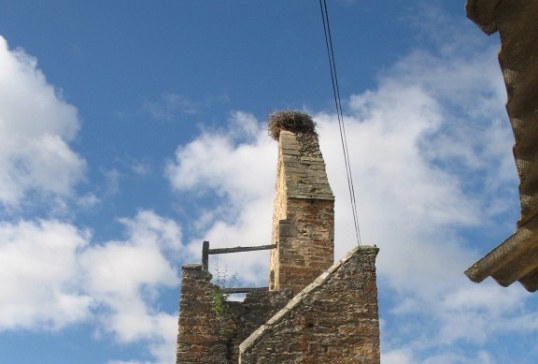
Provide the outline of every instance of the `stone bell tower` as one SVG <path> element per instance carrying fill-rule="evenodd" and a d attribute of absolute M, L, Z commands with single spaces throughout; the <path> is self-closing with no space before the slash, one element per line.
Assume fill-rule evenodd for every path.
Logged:
<path fill-rule="evenodd" d="M 290 287 L 295 295 L 334 263 L 334 197 L 326 175 L 325 166 L 313 120 L 306 114 L 295 111 L 282 111 L 271 115 L 268 121 L 269 134 L 279 142 L 272 229 L 272 244 L 276 244 L 276 248 L 271 251 L 269 274 L 269 290 L 275 290 Z"/>

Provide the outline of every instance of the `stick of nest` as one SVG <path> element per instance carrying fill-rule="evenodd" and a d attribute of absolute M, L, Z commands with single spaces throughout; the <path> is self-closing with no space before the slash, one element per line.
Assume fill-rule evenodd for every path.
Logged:
<path fill-rule="evenodd" d="M 272 138 L 278 141 L 281 130 L 289 131 L 299 136 L 306 134 L 316 134 L 315 128 L 316 124 L 309 115 L 293 110 L 283 110 L 285 111 L 274 112 L 270 114 L 267 121 L 268 133 Z"/>

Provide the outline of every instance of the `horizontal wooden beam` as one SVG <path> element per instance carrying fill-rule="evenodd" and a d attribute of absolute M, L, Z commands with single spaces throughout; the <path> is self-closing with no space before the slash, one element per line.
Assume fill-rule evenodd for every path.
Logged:
<path fill-rule="evenodd" d="M 255 291 L 267 291 L 270 289 L 267 287 L 256 287 L 254 288 L 224 288 L 223 287 L 222 292 L 226 294 L 247 293 Z"/>
<path fill-rule="evenodd" d="M 209 249 L 209 242 L 204 240 L 202 251 L 202 267 L 204 271 L 208 271 L 208 255 L 223 254 L 235 253 L 242 252 L 246 252 L 275 249 L 277 246 L 277 244 L 257 246 L 247 247 L 222 248 L 213 249 Z"/>
<path fill-rule="evenodd" d="M 277 247 L 276 243 L 271 245 L 256 246 L 250 247 L 242 247 L 226 248 L 208 249 L 207 253 L 210 255 L 219 254 L 224 254 L 242 252 L 246 252 L 264 250 L 268 250 L 276 248 Z"/>

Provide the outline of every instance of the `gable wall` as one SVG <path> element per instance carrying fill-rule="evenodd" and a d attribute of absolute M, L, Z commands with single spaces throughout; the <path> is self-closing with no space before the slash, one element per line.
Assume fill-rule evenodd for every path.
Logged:
<path fill-rule="evenodd" d="M 379 249 L 375 247 L 363 246 L 355 249 L 311 284 L 268 322 L 240 345 L 240 364 L 333 363 L 346 364 L 380 364 L 378 310 L 375 265 L 375 259 Z"/>

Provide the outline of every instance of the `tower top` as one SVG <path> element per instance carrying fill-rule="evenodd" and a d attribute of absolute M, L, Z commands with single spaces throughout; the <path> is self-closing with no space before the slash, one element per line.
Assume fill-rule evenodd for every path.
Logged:
<path fill-rule="evenodd" d="M 274 112 L 269 115 L 267 122 L 268 131 L 270 136 L 278 142 L 281 130 L 289 131 L 298 136 L 308 134 L 318 135 L 315 130 L 316 124 L 308 114 L 293 110 L 284 110 L 282 111 Z"/>

